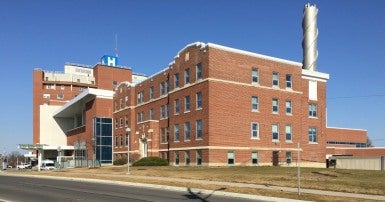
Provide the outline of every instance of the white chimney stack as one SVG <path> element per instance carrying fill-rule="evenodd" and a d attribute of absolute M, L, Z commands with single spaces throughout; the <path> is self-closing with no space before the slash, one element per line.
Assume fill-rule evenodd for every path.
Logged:
<path fill-rule="evenodd" d="M 302 20 L 303 36 L 302 44 L 303 52 L 303 69 L 314 71 L 317 71 L 317 66 L 318 52 L 317 43 L 318 35 L 317 20 L 318 8 L 314 5 L 310 5 L 311 4 L 306 4 L 303 12 L 303 22 Z"/>

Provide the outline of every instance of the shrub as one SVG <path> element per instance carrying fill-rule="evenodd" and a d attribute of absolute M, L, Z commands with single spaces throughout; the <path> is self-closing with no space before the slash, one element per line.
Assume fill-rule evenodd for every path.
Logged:
<path fill-rule="evenodd" d="M 139 160 L 134 163 L 133 162 L 133 166 L 168 166 L 168 162 L 167 159 L 165 159 L 157 157 L 146 157 Z"/>
<path fill-rule="evenodd" d="M 127 159 L 121 158 L 122 159 L 118 159 L 113 162 L 113 165 L 123 165 L 127 163 Z"/>

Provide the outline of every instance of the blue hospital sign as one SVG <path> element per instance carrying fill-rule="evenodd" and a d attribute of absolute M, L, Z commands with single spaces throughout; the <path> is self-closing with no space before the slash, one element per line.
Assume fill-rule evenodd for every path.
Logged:
<path fill-rule="evenodd" d="M 112 66 L 117 66 L 118 64 L 118 58 L 114 56 L 104 55 L 102 58 L 101 62 L 103 65 Z"/>

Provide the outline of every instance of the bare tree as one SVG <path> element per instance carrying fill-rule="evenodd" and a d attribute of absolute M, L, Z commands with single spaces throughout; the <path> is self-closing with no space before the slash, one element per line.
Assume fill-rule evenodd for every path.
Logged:
<path fill-rule="evenodd" d="M 366 146 L 369 147 L 374 147 L 374 144 L 373 146 L 372 142 L 368 136 L 367 137 Z"/>
<path fill-rule="evenodd" d="M 24 161 L 24 156 L 18 151 L 15 151 L 11 152 L 11 153 L 7 155 L 7 160 L 9 165 L 16 166 L 18 160 L 20 163 L 20 161 Z"/>

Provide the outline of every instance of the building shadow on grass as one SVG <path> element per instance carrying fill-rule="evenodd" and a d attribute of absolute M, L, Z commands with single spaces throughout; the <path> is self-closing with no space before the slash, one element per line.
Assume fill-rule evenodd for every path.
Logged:
<path fill-rule="evenodd" d="M 208 200 L 212 195 L 213 194 L 217 191 L 222 191 L 226 189 L 226 188 L 222 187 L 224 188 L 220 188 L 212 191 L 212 192 L 208 194 L 204 194 L 201 192 L 200 191 L 195 193 L 190 189 L 192 188 L 187 188 L 188 194 L 183 195 L 188 199 L 193 200 L 200 200 L 202 202 L 206 202 L 210 201 Z"/>

